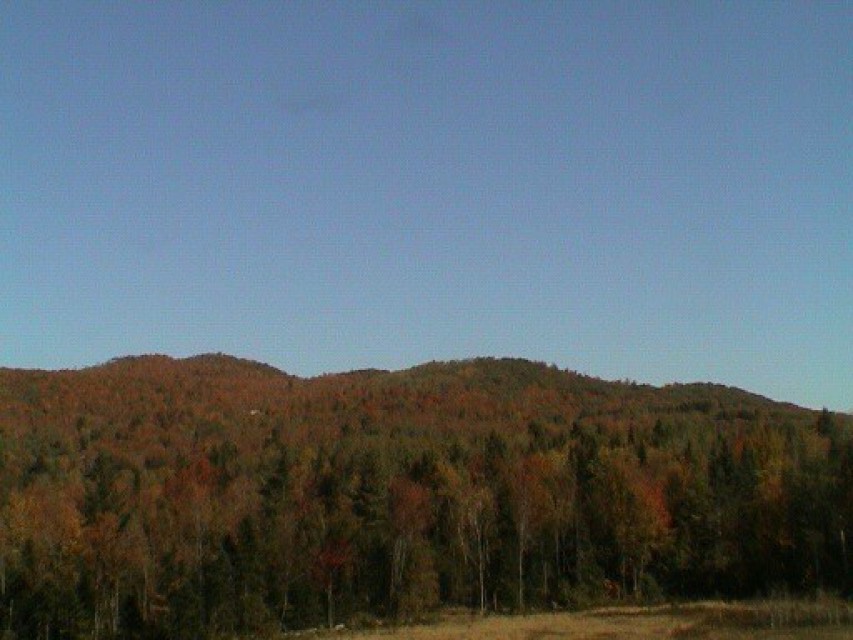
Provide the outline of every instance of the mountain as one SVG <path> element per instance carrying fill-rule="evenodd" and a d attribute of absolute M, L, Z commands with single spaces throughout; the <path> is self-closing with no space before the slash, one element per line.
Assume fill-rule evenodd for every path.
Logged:
<path fill-rule="evenodd" d="M 414 620 L 440 605 L 523 609 L 591 604 L 613 598 L 752 596 L 778 589 L 852 591 L 853 575 L 845 537 L 853 525 L 853 417 L 776 402 L 739 389 L 704 383 L 653 386 L 627 382 L 611 382 L 520 359 L 480 359 L 428 363 L 401 371 L 367 370 L 300 378 L 263 364 L 218 353 L 182 359 L 153 355 L 120 358 L 81 370 L 43 371 L 0 369 L 0 625 L 24 637 L 80 636 L 195 637 L 220 633 L 247 634 L 383 617 Z"/>
<path fill-rule="evenodd" d="M 246 430 L 259 422 L 274 426 L 288 437 L 333 435 L 343 428 L 369 427 L 373 429 L 416 428 L 453 433 L 477 433 L 494 430 L 510 433 L 526 430 L 532 422 L 556 432 L 575 424 L 596 423 L 615 433 L 649 429 L 661 418 L 708 430 L 733 428 L 759 419 L 805 427 L 816 423 L 817 412 L 777 402 L 738 389 L 709 384 L 676 384 L 658 388 L 634 383 L 609 382 L 525 360 L 485 358 L 451 362 L 433 362 L 402 371 L 364 370 L 305 379 L 292 376 L 267 365 L 220 354 L 208 354 L 182 359 L 159 355 L 118 358 L 87 369 L 56 372 L 0 369 L 0 424 L 20 435 L 22 430 L 54 429 L 69 435 L 83 425 L 111 430 L 132 440 L 131 431 L 145 425 L 166 431 L 198 428 L 200 424 L 218 423 L 219 435 Z"/>

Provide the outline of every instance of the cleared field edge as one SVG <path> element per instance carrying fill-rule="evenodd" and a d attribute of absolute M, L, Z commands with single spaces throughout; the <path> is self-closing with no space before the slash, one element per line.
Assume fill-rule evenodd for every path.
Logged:
<path fill-rule="evenodd" d="M 287 633 L 279 637 L 339 637 L 354 640 L 377 638 L 424 640 L 454 640 L 460 638 L 506 638 L 510 640 L 529 640 L 540 637 L 567 638 L 655 638 L 662 637 L 685 638 L 749 637 L 788 638 L 785 632 L 797 631 L 796 637 L 810 637 L 820 629 L 831 637 L 853 637 L 853 603 L 838 598 L 822 598 L 815 600 L 777 599 L 734 602 L 708 601 L 663 604 L 651 606 L 629 605 L 606 606 L 575 612 L 532 613 L 525 615 L 488 615 L 484 617 L 461 610 L 444 611 L 434 624 L 382 625 L 369 629 L 350 629 L 340 626 L 335 630 L 318 629 Z"/>

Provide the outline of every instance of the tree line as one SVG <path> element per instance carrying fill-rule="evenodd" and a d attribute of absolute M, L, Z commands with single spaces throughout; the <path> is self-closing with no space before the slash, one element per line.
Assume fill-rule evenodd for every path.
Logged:
<path fill-rule="evenodd" d="M 78 372 L 0 371 L 0 625 L 13 638 L 191 638 L 422 619 L 442 605 L 464 606 L 481 613 L 576 608 L 607 600 L 658 601 L 665 598 L 750 597 L 775 591 L 852 593 L 853 577 L 848 541 L 853 514 L 853 441 L 849 416 L 801 409 L 716 385 L 683 385 L 658 389 L 629 382 L 610 383 L 522 360 L 484 360 L 432 364 L 397 373 L 369 371 L 302 380 L 263 366 L 218 355 L 184 360 L 133 358 Z"/>

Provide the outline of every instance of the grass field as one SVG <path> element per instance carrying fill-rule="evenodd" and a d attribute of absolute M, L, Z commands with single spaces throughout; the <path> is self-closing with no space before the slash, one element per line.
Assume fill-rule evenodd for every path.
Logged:
<path fill-rule="evenodd" d="M 842 601 L 822 602 L 785 601 L 781 602 L 735 603 L 706 602 L 680 606 L 606 608 L 576 613 L 537 614 L 524 616 L 490 616 L 483 618 L 462 613 L 446 614 L 434 624 L 355 632 L 345 630 L 320 634 L 325 637 L 338 637 L 348 640 L 481 640 L 490 639 L 521 640 L 553 640 L 560 639 L 587 640 L 681 638 L 685 639 L 732 640 L 758 639 L 765 640 L 850 640 L 853 636 L 853 606 Z"/>

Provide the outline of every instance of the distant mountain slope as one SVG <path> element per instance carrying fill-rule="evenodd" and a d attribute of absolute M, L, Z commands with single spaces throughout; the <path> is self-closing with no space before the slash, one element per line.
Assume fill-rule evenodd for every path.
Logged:
<path fill-rule="evenodd" d="M 598 415 L 621 421 L 648 422 L 654 415 L 701 414 L 713 421 L 743 419 L 762 413 L 775 419 L 813 420 L 816 412 L 787 403 L 781 403 L 735 388 L 706 383 L 674 384 L 661 387 L 625 382 L 610 382 L 526 360 L 482 358 L 461 361 L 432 362 L 401 371 L 365 370 L 303 378 L 294 377 L 268 365 L 220 354 L 206 354 L 182 359 L 160 355 L 128 356 L 85 369 L 56 371 L 0 369 L 0 418 L 26 415 L 36 422 L 45 415 L 91 414 L 113 419 L 136 412 L 149 413 L 155 405 L 166 404 L 171 411 L 189 413 L 222 412 L 230 415 L 263 408 L 265 414 L 310 420 L 313 414 L 342 419 L 353 413 L 381 414 L 388 421 L 412 420 L 429 422 L 431 414 L 469 423 L 499 419 L 500 425 L 511 429 L 513 420 L 560 417 L 566 422 Z"/>
<path fill-rule="evenodd" d="M 244 440 L 254 429 L 275 429 L 293 442 L 334 440 L 340 432 L 410 429 L 472 435 L 490 432 L 523 433 L 531 427 L 555 434 L 572 426 L 594 425 L 613 434 L 648 431 L 660 420 L 712 434 L 715 428 L 737 428 L 762 421 L 804 427 L 816 424 L 817 412 L 770 400 L 742 390 L 711 384 L 672 384 L 661 388 L 634 383 L 605 381 L 526 360 L 482 358 L 448 362 L 432 362 L 401 371 L 365 370 L 300 379 L 264 364 L 216 353 L 180 359 L 159 355 L 118 358 L 104 364 L 80 370 L 46 371 L 0 369 L 0 428 L 21 437 L 26 431 L 56 430 L 71 442 L 82 424 L 124 436 L 129 446 L 133 441 L 132 431 L 146 426 L 161 432 L 192 433 L 196 441 Z"/>

